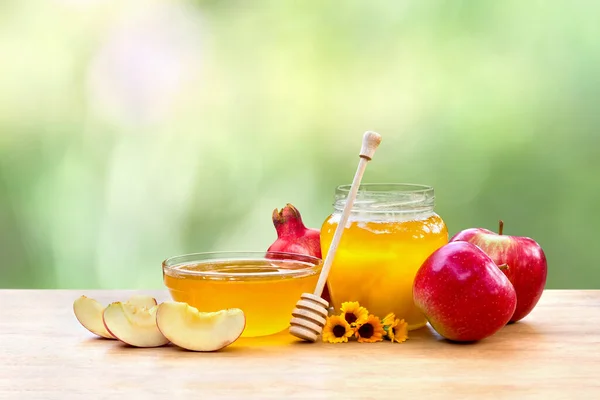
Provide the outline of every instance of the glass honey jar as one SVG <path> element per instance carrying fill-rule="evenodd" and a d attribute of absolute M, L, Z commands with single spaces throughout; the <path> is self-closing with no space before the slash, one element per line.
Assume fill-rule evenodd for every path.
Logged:
<path fill-rule="evenodd" d="M 359 187 L 357 196 L 334 258 L 328 278 L 328 284 L 333 305 L 338 311 L 344 301 L 357 301 L 371 313 L 382 318 L 390 312 L 407 322 L 409 331 L 423 327 L 427 322 L 424 316 L 415 306 L 412 299 L 412 285 L 417 271 L 427 257 L 440 247 L 448 243 L 448 230 L 442 218 L 434 212 L 435 199 L 434 190 L 431 186 L 408 184 L 364 184 Z M 343 185 L 336 188 L 332 214 L 324 222 L 321 229 L 321 244 L 323 255 L 327 253 L 350 190 L 350 185 Z"/>

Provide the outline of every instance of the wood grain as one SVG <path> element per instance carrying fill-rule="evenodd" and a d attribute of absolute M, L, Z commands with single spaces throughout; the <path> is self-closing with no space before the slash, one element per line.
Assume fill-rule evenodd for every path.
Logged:
<path fill-rule="evenodd" d="M 506 327 L 494 336 L 476 344 L 460 345 L 444 341 L 428 327 L 412 333 L 410 340 L 402 344 L 381 343 L 371 344 L 350 343 L 346 344 L 304 343 L 286 333 L 263 339 L 242 339 L 218 353 L 193 353 L 171 346 L 154 349 L 129 348 L 114 341 L 95 338 L 77 323 L 72 311 L 72 301 L 83 293 L 106 303 L 127 298 L 133 291 L 70 291 L 2 290 L 0 297 L 0 399 L 138 398 L 182 398 L 283 399 L 336 398 L 385 399 L 408 398 L 482 399 L 495 398 L 528 399 L 600 399 L 600 291 L 546 291 L 536 309 L 523 321 Z M 160 301 L 168 299 L 167 292 L 139 292 L 154 295 Z"/>

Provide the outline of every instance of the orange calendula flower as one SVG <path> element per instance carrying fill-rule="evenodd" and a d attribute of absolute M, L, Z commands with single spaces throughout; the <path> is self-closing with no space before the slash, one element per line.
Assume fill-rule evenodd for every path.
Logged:
<path fill-rule="evenodd" d="M 369 315 L 364 323 L 358 326 L 356 330 L 356 334 L 358 342 L 365 343 L 369 343 L 381 341 L 383 340 L 383 336 L 385 332 L 382 324 L 379 318 L 373 315 Z"/>
<path fill-rule="evenodd" d="M 364 307 L 360 306 L 358 302 L 344 302 L 341 306 L 341 316 L 353 327 L 360 325 L 367 321 L 368 317 L 368 310 Z"/>
<path fill-rule="evenodd" d="M 349 337 L 350 337 L 354 334 L 354 330 L 353 330 L 348 322 L 341 316 L 329 316 L 322 332 L 322 339 L 324 342 L 337 343 L 347 342 Z"/>
<path fill-rule="evenodd" d="M 383 318 L 383 323 L 385 334 L 386 339 L 389 339 L 392 343 L 395 342 L 401 343 L 407 340 L 408 334 L 407 324 L 404 319 L 396 319 L 394 314 L 390 313 Z"/>

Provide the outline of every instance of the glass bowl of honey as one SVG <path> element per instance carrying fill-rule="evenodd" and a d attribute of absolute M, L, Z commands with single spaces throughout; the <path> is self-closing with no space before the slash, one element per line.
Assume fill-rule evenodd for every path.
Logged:
<path fill-rule="evenodd" d="M 241 337 L 267 336 L 278 333 L 288 328 L 292 317 L 292 312 L 302 293 L 308 292 L 312 293 L 317 283 L 322 266 L 322 259 L 306 255 L 276 252 L 211 252 L 190 254 L 172 257 L 165 260 L 162 265 L 164 283 L 175 301 L 185 302 L 203 312 L 213 312 L 229 308 L 238 308 L 244 311 L 246 318 L 246 327 Z"/>

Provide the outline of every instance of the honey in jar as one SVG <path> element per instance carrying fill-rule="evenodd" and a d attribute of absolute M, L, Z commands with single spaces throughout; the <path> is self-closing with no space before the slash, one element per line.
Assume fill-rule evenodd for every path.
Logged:
<path fill-rule="evenodd" d="M 187 303 L 203 312 L 213 312 L 229 308 L 239 308 L 245 313 L 246 325 L 242 337 L 266 336 L 280 332 L 288 328 L 293 310 L 302 293 L 314 291 L 322 265 L 320 259 L 303 255 L 283 253 L 268 253 L 267 257 L 262 253 L 204 253 L 174 257 L 163 262 L 163 278 L 173 300 Z"/>
<path fill-rule="evenodd" d="M 357 301 L 371 313 L 382 318 L 390 312 L 407 322 L 409 331 L 425 326 L 427 321 L 422 313 L 415 306 L 412 297 L 412 286 L 416 272 L 429 255 L 448 242 L 448 230 L 442 218 L 434 212 L 435 197 L 433 188 L 427 186 L 403 184 L 364 184 L 359 187 L 357 196 L 333 261 L 328 279 L 329 290 L 334 307 L 339 310 L 342 302 Z M 321 241 L 323 254 L 327 253 L 343 209 L 351 185 L 343 185 L 336 189 L 334 211 L 323 224 L 321 230 Z"/>

